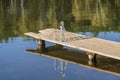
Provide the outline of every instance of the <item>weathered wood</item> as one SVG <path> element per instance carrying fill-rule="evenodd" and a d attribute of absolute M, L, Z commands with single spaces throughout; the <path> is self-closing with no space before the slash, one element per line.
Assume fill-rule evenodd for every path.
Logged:
<path fill-rule="evenodd" d="M 83 50 L 87 51 L 91 53 L 96 53 L 96 54 L 108 57 L 114 58 L 120 60 L 120 43 L 118 42 L 111 41 L 107 40 L 100 39 L 98 38 L 90 37 L 74 33 L 66 31 L 64 33 L 64 41 L 63 38 L 61 36 L 60 30 L 52 28 L 53 29 L 47 29 L 38 31 L 41 32 L 36 34 L 37 33 L 28 32 L 30 33 L 25 33 L 25 35 L 30 36 L 36 39 L 40 39 L 54 43 L 62 45 L 67 46 L 74 48 Z"/>
<path fill-rule="evenodd" d="M 45 50 L 45 41 L 40 39 L 37 39 L 38 43 L 38 50 L 40 50 L 42 52 L 46 51 Z"/>
<path fill-rule="evenodd" d="M 87 52 L 88 57 L 89 61 L 88 59 L 88 64 L 92 66 L 96 66 L 96 54 L 94 53 Z"/>

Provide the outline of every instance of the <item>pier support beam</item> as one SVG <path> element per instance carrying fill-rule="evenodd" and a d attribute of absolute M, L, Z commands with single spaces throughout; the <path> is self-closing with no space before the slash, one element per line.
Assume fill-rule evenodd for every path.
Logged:
<path fill-rule="evenodd" d="M 89 61 L 88 59 L 88 64 L 92 66 L 96 66 L 96 54 L 94 53 L 87 52 L 88 57 Z"/>
<path fill-rule="evenodd" d="M 45 52 L 46 48 L 45 50 L 45 41 L 40 39 L 37 40 L 38 44 L 38 50 L 42 51 L 40 52 Z"/>

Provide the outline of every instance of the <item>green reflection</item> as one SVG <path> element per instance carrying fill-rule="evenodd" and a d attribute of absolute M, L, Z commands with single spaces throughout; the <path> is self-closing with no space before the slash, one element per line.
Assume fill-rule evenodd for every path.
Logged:
<path fill-rule="evenodd" d="M 118 0 L 33 0 L 0 0 L 0 41 L 6 40 L 5 41 L 7 42 L 9 38 L 13 38 L 17 36 L 24 36 L 22 35 L 26 32 L 32 31 L 33 32 L 38 32 L 39 29 L 49 28 L 52 27 L 56 28 L 59 26 L 59 22 L 64 19 L 66 28 L 68 31 L 81 32 L 85 33 L 86 32 L 90 32 L 95 36 L 97 36 L 99 32 L 107 32 L 111 31 L 120 32 L 120 15 L 119 17 L 120 11 L 120 1 Z"/>

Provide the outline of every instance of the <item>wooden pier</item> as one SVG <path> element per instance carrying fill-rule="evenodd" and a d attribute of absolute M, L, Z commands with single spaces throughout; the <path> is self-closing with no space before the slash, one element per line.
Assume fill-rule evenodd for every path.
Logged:
<path fill-rule="evenodd" d="M 99 55 L 100 55 L 116 59 L 120 60 L 120 43 L 118 42 L 111 41 L 97 38 L 93 37 L 86 36 L 79 34 L 66 31 L 62 32 L 62 31 L 58 29 L 50 28 L 51 29 L 40 30 L 39 33 L 35 33 L 31 32 L 25 33 L 25 35 L 35 38 L 38 42 L 38 44 L 41 46 L 38 48 L 44 48 L 45 46 L 45 41 L 51 42 L 57 44 L 70 47 L 86 51 L 88 52 L 87 54 L 90 62 L 92 61 L 94 62 L 96 58 L 96 54 Z"/>

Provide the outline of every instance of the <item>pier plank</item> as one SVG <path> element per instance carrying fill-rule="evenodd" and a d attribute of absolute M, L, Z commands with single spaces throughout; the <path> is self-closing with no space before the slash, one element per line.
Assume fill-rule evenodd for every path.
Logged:
<path fill-rule="evenodd" d="M 106 40 L 98 38 L 87 36 L 86 36 L 79 34 L 66 31 L 65 31 L 63 36 L 61 35 L 61 31 L 57 29 L 51 28 L 49 29 L 42 30 L 38 31 L 41 33 L 37 33 L 29 32 L 24 34 L 31 37 L 32 37 L 36 39 L 40 39 L 54 43 L 70 47 L 83 50 L 100 55 L 113 58 L 118 59 L 120 60 L 120 44 L 119 42 L 109 41 L 111 40 Z"/>

